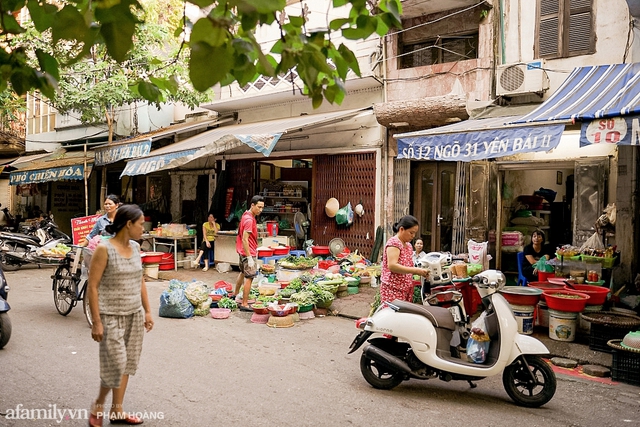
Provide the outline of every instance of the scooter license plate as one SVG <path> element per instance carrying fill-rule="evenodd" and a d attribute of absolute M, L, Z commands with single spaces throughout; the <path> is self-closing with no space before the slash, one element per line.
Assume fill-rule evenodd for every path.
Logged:
<path fill-rule="evenodd" d="M 452 315 L 454 320 L 454 322 L 461 322 L 462 319 L 461 318 L 460 312 L 457 306 L 452 306 L 454 307 L 449 307 L 448 309 Z"/>

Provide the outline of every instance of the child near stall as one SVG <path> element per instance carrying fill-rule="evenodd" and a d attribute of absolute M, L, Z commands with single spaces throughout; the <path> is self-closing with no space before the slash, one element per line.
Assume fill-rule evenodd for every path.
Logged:
<path fill-rule="evenodd" d="M 199 264 L 200 260 L 203 255 L 205 250 L 213 250 L 214 246 L 214 242 L 217 235 L 217 233 L 220 229 L 220 224 L 214 221 L 217 220 L 212 212 L 208 216 L 208 221 L 204 223 L 202 227 L 203 233 L 203 241 L 200 247 L 200 250 L 196 259 L 192 262 L 192 266 L 195 267 Z M 203 271 L 207 271 L 209 267 L 209 259 L 207 255 L 204 260 L 204 265 Z"/>

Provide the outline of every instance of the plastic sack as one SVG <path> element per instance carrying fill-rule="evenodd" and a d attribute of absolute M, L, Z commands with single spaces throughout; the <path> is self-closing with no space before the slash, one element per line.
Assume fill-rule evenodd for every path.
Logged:
<path fill-rule="evenodd" d="M 534 269 L 538 270 L 536 271 L 547 273 L 551 273 L 555 271 L 554 266 L 548 263 L 546 257 L 542 256 L 537 262 L 533 264 Z"/>
<path fill-rule="evenodd" d="M 195 306 L 198 306 L 204 302 L 209 298 L 209 291 L 206 285 L 202 282 L 192 282 L 186 287 L 185 291 L 185 295 L 189 302 Z"/>
<path fill-rule="evenodd" d="M 194 308 L 193 306 L 186 297 L 183 289 L 175 289 L 171 290 L 164 290 L 160 297 L 159 314 L 160 317 L 175 318 L 191 318 L 194 314 Z"/>
<path fill-rule="evenodd" d="M 348 204 L 338 210 L 335 217 L 336 219 L 336 223 L 339 225 L 348 225 L 348 220 L 350 204 L 349 202 Z"/>
<path fill-rule="evenodd" d="M 604 245 L 600 236 L 598 232 L 597 231 L 588 239 L 580 248 L 580 252 L 581 252 L 587 249 L 604 249 Z"/>
<path fill-rule="evenodd" d="M 467 357 L 469 361 L 479 364 L 485 362 L 490 345 L 490 339 L 486 331 L 486 324 L 485 320 L 486 316 L 486 312 L 483 312 L 472 324 L 470 337 L 467 342 Z"/>
<path fill-rule="evenodd" d="M 473 240 L 468 240 L 468 253 L 469 263 L 476 264 L 481 264 L 484 271 L 489 268 L 489 261 L 487 257 L 487 250 L 488 242 L 476 242 Z"/>

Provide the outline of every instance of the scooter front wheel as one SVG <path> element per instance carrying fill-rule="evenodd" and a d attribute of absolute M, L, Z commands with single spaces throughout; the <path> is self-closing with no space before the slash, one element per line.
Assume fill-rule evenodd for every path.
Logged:
<path fill-rule="evenodd" d="M 519 357 L 510 365 L 506 367 L 503 373 L 503 385 L 507 393 L 518 405 L 526 407 L 539 407 L 547 403 L 555 394 L 557 382 L 555 374 L 549 365 L 541 357 L 528 355 Z M 530 370 L 526 367 L 529 366 Z"/>
<path fill-rule="evenodd" d="M 12 329 L 11 323 L 8 315 L 5 311 L 4 313 L 0 313 L 0 349 L 2 349 L 8 342 L 10 338 Z"/>
<path fill-rule="evenodd" d="M 377 389 L 389 390 L 394 388 L 404 381 L 404 373 L 396 371 L 376 361 L 369 358 L 363 353 L 360 360 L 360 368 L 363 376 L 370 385 Z"/>
<path fill-rule="evenodd" d="M 85 316 L 86 320 L 91 328 L 93 324 L 89 302 L 88 293 L 86 290 L 86 286 L 85 289 L 83 299 L 83 309 Z"/>

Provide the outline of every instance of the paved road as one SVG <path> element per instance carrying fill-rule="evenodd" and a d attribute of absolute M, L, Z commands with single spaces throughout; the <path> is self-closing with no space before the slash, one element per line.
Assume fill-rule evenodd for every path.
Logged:
<path fill-rule="evenodd" d="M 640 425 L 640 388 L 622 384 L 611 385 L 560 375 L 557 393 L 551 402 L 539 409 L 526 409 L 515 406 L 505 393 L 498 377 L 483 380 L 472 391 L 466 383 L 411 380 L 391 391 L 373 390 L 359 373 L 359 355 L 346 355 L 347 347 L 357 332 L 350 320 L 337 317 L 318 318 L 301 322 L 289 329 L 273 329 L 249 322 L 249 313 L 234 313 L 230 319 L 195 318 L 186 320 L 156 318 L 156 328 L 146 336 L 140 368 L 131 381 L 124 408 L 164 418 L 146 421 L 145 425 L 170 426 L 245 425 L 296 426 L 387 426 L 470 426 L 607 426 Z M 98 349 L 78 306 L 66 317 L 60 316 L 54 308 L 49 277 L 52 269 L 28 269 L 5 274 L 12 288 L 9 297 L 14 334 L 8 346 L 0 352 L 0 363 L 5 367 L 0 382 L 0 426 L 85 426 L 87 420 L 14 420 L 6 417 L 22 404 L 21 409 L 85 410 L 98 391 Z M 153 311 L 157 313 L 158 297 L 168 282 L 149 283 Z"/>

